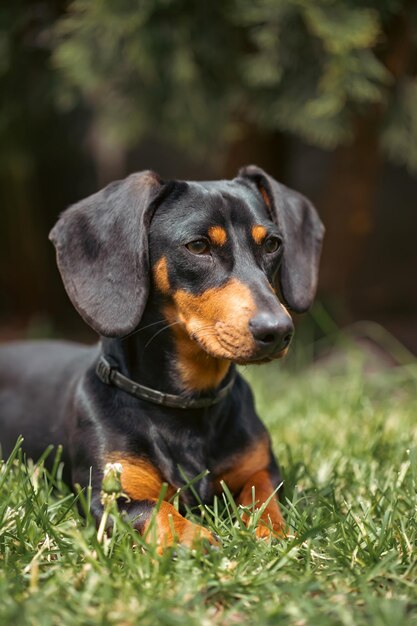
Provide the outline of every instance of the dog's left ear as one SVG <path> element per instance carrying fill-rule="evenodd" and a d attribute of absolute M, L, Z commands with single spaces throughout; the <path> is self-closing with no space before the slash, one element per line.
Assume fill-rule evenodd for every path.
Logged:
<path fill-rule="evenodd" d="M 284 241 L 284 253 L 279 273 L 281 290 L 284 299 L 289 308 L 299 313 L 304 312 L 311 306 L 316 292 L 321 249 L 324 232 L 324 227 L 312 203 L 302 195 L 279 183 L 257 166 L 252 165 L 239 169 L 239 176 L 250 180 L 255 184 L 263 199 L 271 218 L 281 229 Z"/>
<path fill-rule="evenodd" d="M 99 334 L 109 337 L 122 337 L 132 332 L 138 326 L 148 298 L 149 284 L 148 237 L 154 202 L 163 186 L 158 175 L 150 171 L 144 171 L 132 175 L 123 180 L 112 183 L 102 190 L 72 206 L 63 213 L 49 235 L 56 248 L 58 266 L 67 292 L 74 306 L 86 322 Z"/>

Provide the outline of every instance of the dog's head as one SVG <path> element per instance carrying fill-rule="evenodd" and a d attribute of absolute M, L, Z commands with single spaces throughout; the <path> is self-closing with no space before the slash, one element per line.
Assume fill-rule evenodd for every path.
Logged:
<path fill-rule="evenodd" d="M 160 298 L 166 318 L 179 323 L 185 332 L 212 356 L 240 363 L 269 360 L 285 353 L 293 332 L 291 317 L 276 295 L 279 289 L 286 305 L 294 311 L 303 312 L 311 306 L 316 290 L 319 259 L 324 229 L 313 206 L 306 198 L 278 183 L 259 168 L 251 166 L 241 169 L 238 177 L 230 181 L 194 182 L 172 181 L 164 184 L 154 172 L 141 172 L 115 183 L 66 210 L 51 232 L 50 237 L 56 247 L 58 264 L 68 296 L 85 321 L 100 334 L 109 337 L 123 337 L 138 328 L 151 289 Z"/>

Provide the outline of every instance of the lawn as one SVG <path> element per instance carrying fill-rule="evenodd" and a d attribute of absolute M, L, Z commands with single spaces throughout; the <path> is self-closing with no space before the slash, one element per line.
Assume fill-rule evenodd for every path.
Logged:
<path fill-rule="evenodd" d="M 297 625 L 395 626 L 417 624 L 417 383 L 417 365 L 412 362 L 393 368 L 372 367 L 347 340 L 339 341 L 333 356 L 314 364 L 276 364 L 245 370 L 255 389 L 258 410 L 270 429 L 275 449 L 284 471 L 286 493 L 285 516 L 295 535 L 284 540 L 260 541 L 240 523 L 233 502 L 226 495 L 210 509 L 192 512 L 220 536 L 222 545 L 218 551 L 182 550 L 160 556 L 143 547 L 141 539 L 119 519 L 114 534 L 99 544 L 95 527 L 76 513 L 73 496 L 59 481 L 59 465 L 54 477 L 48 477 L 40 465 L 22 465 L 18 455 L 0 465 L 0 625 L 64 625 L 91 624 L 132 625 L 289 624 Z"/>

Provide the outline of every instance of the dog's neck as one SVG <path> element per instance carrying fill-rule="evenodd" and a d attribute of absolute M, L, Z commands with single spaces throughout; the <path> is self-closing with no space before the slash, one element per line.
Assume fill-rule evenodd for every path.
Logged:
<path fill-rule="evenodd" d="M 176 322 L 169 323 L 162 313 L 163 304 L 157 296 L 150 299 L 138 329 L 129 336 L 123 339 L 102 338 L 102 349 L 105 356 L 111 357 L 119 364 L 120 372 L 134 381 L 165 393 L 191 395 L 202 395 L 220 387 L 230 369 L 230 362 L 212 357 L 205 352 L 195 341 L 190 338 L 181 324 Z"/>

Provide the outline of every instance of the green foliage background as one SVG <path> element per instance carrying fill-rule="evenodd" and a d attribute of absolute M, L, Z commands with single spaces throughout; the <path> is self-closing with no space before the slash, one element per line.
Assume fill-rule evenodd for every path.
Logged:
<path fill-rule="evenodd" d="M 321 147 L 332 148 L 354 139 L 356 120 L 371 110 L 378 119 L 381 145 L 387 156 L 417 171 L 417 91 L 415 59 L 417 40 L 417 12 L 415 4 L 401 0 L 317 0 L 232 0 L 198 3 L 187 0 L 164 0 L 125 2 L 74 0 L 56 28 L 54 63 L 64 79 L 65 88 L 61 92 L 62 102 L 69 106 L 80 97 L 85 98 L 98 114 L 100 128 L 114 141 L 128 145 L 152 128 L 193 150 L 199 147 L 211 151 L 225 138 L 233 138 L 239 131 L 239 123 L 246 120 L 263 129 L 287 131 Z"/>

